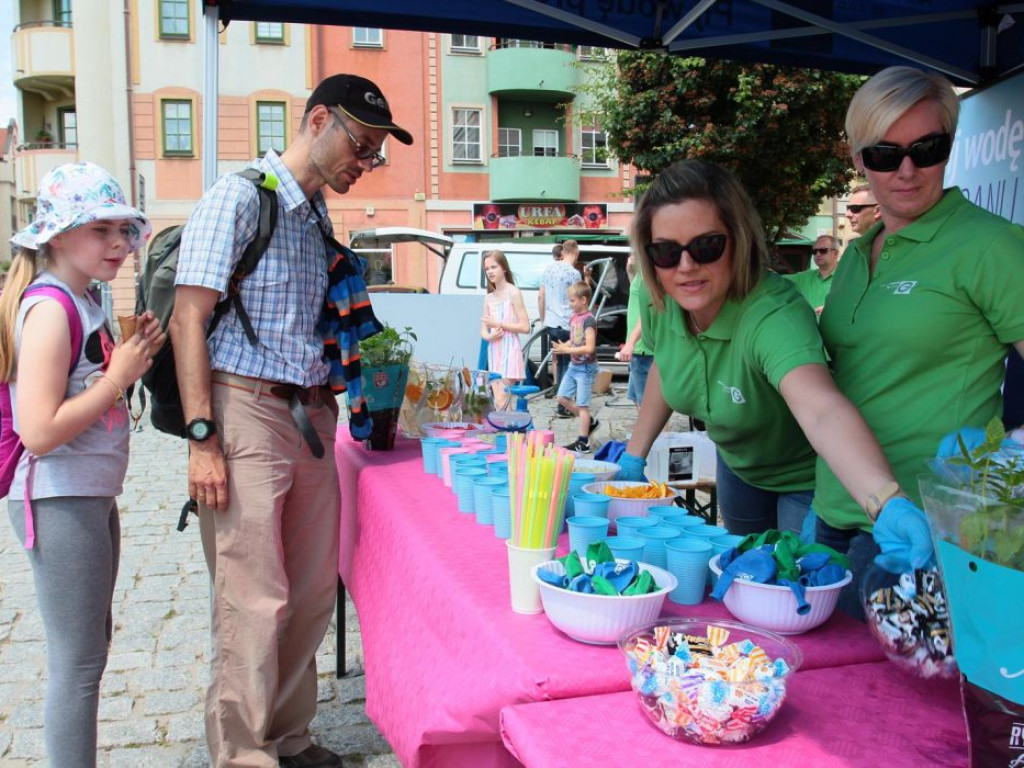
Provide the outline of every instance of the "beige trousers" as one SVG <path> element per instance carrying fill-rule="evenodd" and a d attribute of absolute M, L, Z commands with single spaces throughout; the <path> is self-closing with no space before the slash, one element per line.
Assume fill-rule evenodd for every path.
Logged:
<path fill-rule="evenodd" d="M 213 580 L 211 679 L 206 697 L 206 732 L 212 765 L 277 768 L 280 756 L 296 755 L 311 744 L 308 726 L 316 711 L 317 685 L 315 654 L 325 634 L 336 599 L 340 494 L 334 455 L 337 412 L 320 403 L 305 408 L 326 449 L 323 459 L 314 458 L 291 418 L 286 402 L 268 393 L 272 383 L 214 372 L 212 391 L 214 417 L 227 462 L 229 507 L 222 513 L 200 506 L 200 524 L 206 560 Z"/>

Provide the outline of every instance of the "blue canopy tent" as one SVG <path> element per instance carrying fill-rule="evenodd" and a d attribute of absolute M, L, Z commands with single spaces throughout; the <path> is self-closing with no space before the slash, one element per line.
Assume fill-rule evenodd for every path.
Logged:
<path fill-rule="evenodd" d="M 981 0 L 900 0 L 896 2 L 782 0 L 202 0 L 206 19 L 206 99 L 216 99 L 217 65 L 216 25 L 219 21 L 252 20 L 376 27 L 504 37 L 629 49 L 660 50 L 673 54 L 766 62 L 866 74 L 893 64 L 912 64 L 942 72 L 958 85 L 976 86 L 1024 71 L 1024 2 L 1000 4 Z M 216 158 L 207 158 L 203 179 L 211 184 L 216 172 Z M 205 121 L 207 146 L 215 146 L 216 120 Z"/>

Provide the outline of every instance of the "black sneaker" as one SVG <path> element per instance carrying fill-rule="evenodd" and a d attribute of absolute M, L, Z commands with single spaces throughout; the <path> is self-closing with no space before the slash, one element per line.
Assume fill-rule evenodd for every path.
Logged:
<path fill-rule="evenodd" d="M 588 432 L 588 436 L 596 431 L 600 425 L 600 421 L 596 419 L 592 419 Z"/>
<path fill-rule="evenodd" d="M 574 414 L 562 405 L 558 405 L 556 409 L 555 416 L 557 418 L 573 418 Z"/>
<path fill-rule="evenodd" d="M 585 442 L 577 438 L 575 441 L 563 447 L 567 450 L 579 454 L 590 454 L 592 450 L 589 442 Z"/>

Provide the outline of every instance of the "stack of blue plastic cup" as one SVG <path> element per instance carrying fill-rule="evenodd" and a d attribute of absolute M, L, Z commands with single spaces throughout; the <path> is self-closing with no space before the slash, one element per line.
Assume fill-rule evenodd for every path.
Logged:
<path fill-rule="evenodd" d="M 510 493 L 507 486 L 501 485 L 492 490 L 491 498 L 494 532 L 499 539 L 508 539 L 511 535 L 511 524 Z"/>
<path fill-rule="evenodd" d="M 507 478 L 509 469 L 508 469 L 508 461 L 487 462 L 488 473 L 493 476 Z"/>
<path fill-rule="evenodd" d="M 494 444 L 498 452 L 502 453 L 506 452 L 507 448 L 507 434 L 499 432 L 495 435 L 495 439 Z"/>
<path fill-rule="evenodd" d="M 473 488 L 474 498 L 474 509 L 477 523 L 489 525 L 493 523 L 493 517 L 491 493 L 495 488 L 503 486 L 507 481 L 503 478 L 488 476 L 484 476 L 475 479 Z"/>
<path fill-rule="evenodd" d="M 690 537 L 681 537 L 665 543 L 666 567 L 678 580 L 678 586 L 670 592 L 669 599 L 677 604 L 694 605 L 701 603 L 705 596 L 708 568 L 707 564 L 712 554 L 712 546 L 709 540 Z"/>
<path fill-rule="evenodd" d="M 712 547 L 712 552 L 708 559 L 713 558 L 736 546 L 745 539 L 745 536 L 736 534 L 725 534 L 708 539 Z M 709 564 L 709 576 L 712 589 L 717 585 L 718 576 L 710 570 Z"/>
<path fill-rule="evenodd" d="M 608 526 L 607 518 L 584 516 L 571 516 L 567 520 L 570 548 L 578 553 L 581 559 L 585 560 L 588 546 L 592 543 L 602 541 L 607 536 Z"/>
<path fill-rule="evenodd" d="M 438 455 L 436 451 L 438 444 L 448 442 L 443 438 L 425 437 L 421 439 L 421 448 L 423 459 L 424 471 L 429 474 L 436 474 Z"/>
<path fill-rule="evenodd" d="M 455 482 L 456 475 L 462 469 L 472 467 L 482 469 L 486 474 L 486 459 L 474 453 L 468 453 L 464 454 L 455 454 L 450 457 L 450 461 L 452 481 L 451 489 L 454 494 L 458 492 Z"/>
<path fill-rule="evenodd" d="M 474 485 L 475 481 L 486 476 L 486 471 L 483 467 L 461 464 L 456 467 L 453 483 L 458 499 L 458 508 L 459 512 L 471 513 L 475 512 Z"/>
<path fill-rule="evenodd" d="M 608 518 L 608 508 L 611 500 L 608 496 L 601 494 L 578 492 L 572 497 L 574 516 L 587 516 Z"/>
<path fill-rule="evenodd" d="M 573 472 L 570 477 L 565 506 L 565 516 L 568 517 L 575 514 L 573 499 L 574 495 L 581 492 L 584 485 L 595 483 L 596 475 L 592 473 L 578 472 Z"/>
<path fill-rule="evenodd" d="M 693 527 L 705 525 L 703 518 L 680 511 L 674 514 L 664 514 L 659 516 L 663 524 L 683 530 Z"/>
<path fill-rule="evenodd" d="M 619 516 L 615 521 L 617 534 L 632 537 L 637 536 L 639 529 L 658 526 L 661 522 L 656 518 L 641 516 Z"/>
<path fill-rule="evenodd" d="M 649 517 L 661 519 L 666 516 L 686 513 L 683 509 L 673 504 L 668 503 L 664 504 L 654 505 L 647 507 L 647 513 Z"/>
<path fill-rule="evenodd" d="M 709 540 L 713 538 L 727 534 L 726 529 L 717 526 L 706 524 L 687 527 L 683 529 L 684 534 L 690 537 Z"/>
<path fill-rule="evenodd" d="M 662 568 L 666 568 L 666 542 L 679 538 L 681 534 L 679 529 L 666 526 L 657 525 L 650 527 L 644 527 L 636 530 L 637 536 L 644 541 L 644 549 L 641 561 Z"/>
<path fill-rule="evenodd" d="M 605 541 L 615 558 L 628 560 L 641 561 L 644 545 L 644 541 L 637 536 L 608 536 Z"/>
<path fill-rule="evenodd" d="M 443 477 L 443 468 L 440 453 L 441 449 L 447 447 L 458 447 L 460 443 L 442 438 L 437 438 L 442 442 L 431 443 L 428 449 L 434 457 L 432 461 L 435 473 L 439 477 Z"/>

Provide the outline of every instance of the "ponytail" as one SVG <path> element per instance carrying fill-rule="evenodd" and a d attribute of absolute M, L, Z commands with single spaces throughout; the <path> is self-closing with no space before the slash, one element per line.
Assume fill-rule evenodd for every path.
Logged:
<path fill-rule="evenodd" d="M 7 382 L 13 377 L 16 359 L 15 344 L 15 328 L 22 295 L 37 274 L 37 258 L 42 261 L 38 252 L 32 249 L 20 248 L 13 259 L 0 298 L 0 381 Z"/>

